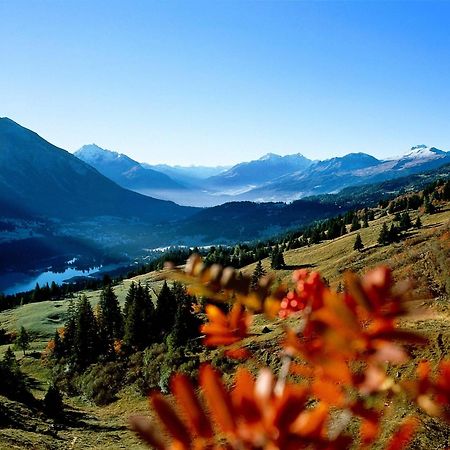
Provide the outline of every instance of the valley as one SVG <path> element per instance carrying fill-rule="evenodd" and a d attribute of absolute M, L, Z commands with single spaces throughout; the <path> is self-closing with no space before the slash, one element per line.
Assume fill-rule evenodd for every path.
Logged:
<path fill-rule="evenodd" d="M 414 279 L 417 287 L 415 293 L 421 313 L 407 322 L 405 326 L 423 332 L 431 341 L 430 353 L 418 354 L 416 359 L 425 357 L 434 363 L 440 359 L 442 350 L 447 352 L 450 347 L 450 314 L 448 306 L 450 291 L 449 266 L 450 204 L 444 203 L 438 212 L 431 214 L 421 214 L 422 228 L 409 230 L 399 242 L 384 246 L 378 244 L 379 235 L 384 223 L 392 224 L 393 214 L 382 215 L 383 209 L 375 209 L 375 219 L 369 222 L 369 227 L 359 229 L 332 240 L 296 249 L 284 251 L 285 268 L 273 270 L 270 265 L 270 258 L 263 259 L 262 264 L 267 273 L 273 273 L 277 280 L 289 283 L 293 269 L 298 268 L 319 271 L 334 289 L 339 287 L 344 271 L 351 270 L 357 273 L 363 273 L 375 265 L 386 264 L 392 268 L 396 281 L 406 278 Z M 52 434 L 51 421 L 16 402 L 7 401 L 4 406 L 20 415 L 20 419 L 13 420 L 11 426 L 0 429 L 0 447 L 40 449 L 85 448 L 99 449 L 144 448 L 128 428 L 128 417 L 136 413 L 150 415 L 147 401 L 135 384 L 121 387 L 115 401 L 105 406 L 96 406 L 82 396 L 64 396 L 66 420 L 57 427 L 57 439 Z M 34 338 L 26 357 L 16 352 L 20 367 L 27 376 L 33 393 L 38 399 L 43 398 L 50 374 L 48 366 L 40 355 L 56 330 L 64 324 L 70 302 L 66 299 L 29 304 L 0 313 L 0 322 L 7 331 L 13 332 L 24 326 Z M 243 345 L 253 349 L 262 361 L 270 361 L 277 367 L 276 358 L 272 361 L 270 354 L 276 355 L 282 326 L 282 320 L 268 321 L 261 316 L 256 316 L 252 329 L 253 336 L 244 341 Z M 123 281 L 113 288 L 121 306 L 125 305 L 127 293 L 132 282 L 148 285 L 155 302 L 168 272 L 163 270 L 141 275 Z M 424 428 L 415 439 L 418 449 L 445 442 L 450 431 L 433 420 L 424 418 Z M 217 361 L 221 350 L 205 350 L 199 354 L 201 361 L 210 360 Z M 78 293 L 85 294 L 94 307 L 98 304 L 101 291 L 88 291 Z M 353 244 L 359 233 L 365 248 L 360 252 L 353 250 Z M 251 275 L 255 269 L 255 262 L 240 269 L 244 274 Z M 7 344 L 0 347 L 0 356 L 7 350 Z M 413 223 L 418 215 L 413 210 L 410 214 Z M 219 367 L 226 371 L 231 368 L 222 362 Z"/>

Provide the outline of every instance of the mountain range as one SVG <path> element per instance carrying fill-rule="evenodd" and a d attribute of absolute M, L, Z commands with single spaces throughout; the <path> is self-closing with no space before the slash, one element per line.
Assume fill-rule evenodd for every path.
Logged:
<path fill-rule="evenodd" d="M 75 155 L 118 183 L 143 194 L 174 201 L 183 205 L 202 206 L 212 206 L 231 201 L 288 202 L 313 195 L 335 193 L 347 187 L 384 181 L 422 172 L 450 163 L 450 153 L 424 145 L 417 145 L 401 156 L 382 161 L 366 153 L 353 153 L 324 160 L 311 160 L 300 154 L 282 156 L 270 153 L 256 160 L 240 163 L 230 168 L 219 167 L 215 168 L 173 167 L 165 165 L 153 166 L 131 160 L 127 156 L 90 146 L 89 158 L 81 148 Z M 130 165 L 133 170 L 142 175 L 140 184 L 130 182 Z M 164 187 L 153 173 L 158 172 L 167 176 Z M 111 160 L 122 169 L 111 174 Z M 147 178 L 143 176 L 145 170 L 149 172 Z"/>
<path fill-rule="evenodd" d="M 240 164 L 230 168 L 179 167 L 165 174 L 118 153 L 107 151 L 93 145 L 85 147 L 74 155 L 53 145 L 32 131 L 7 118 L 0 119 L 0 273 L 58 266 L 74 258 L 97 264 L 148 257 L 148 249 L 173 245 L 227 244 L 264 238 L 377 201 L 386 192 L 392 193 L 438 176 L 449 177 L 449 153 L 420 145 L 401 157 L 383 161 L 366 154 L 352 154 L 323 161 L 311 161 L 299 154 L 282 157 L 270 154 L 258 160 Z M 182 206 L 176 203 L 139 194 L 123 187 L 129 183 L 136 188 L 150 182 L 152 189 L 197 197 L 201 194 L 215 198 L 239 199 L 250 193 L 255 196 L 271 194 L 277 201 L 271 202 L 230 201 L 220 206 L 201 208 Z M 303 198 L 287 204 L 277 198 L 309 193 L 337 191 L 346 186 L 342 193 Z M 228 195 L 212 189 L 228 189 Z M 366 185 L 369 180 L 385 184 Z M 234 189 L 245 191 L 229 193 Z M 432 171 L 426 176 L 422 173 Z"/>

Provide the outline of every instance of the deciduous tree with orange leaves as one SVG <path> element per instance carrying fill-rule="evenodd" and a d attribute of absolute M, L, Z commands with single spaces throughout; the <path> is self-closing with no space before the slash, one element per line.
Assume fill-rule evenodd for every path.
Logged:
<path fill-rule="evenodd" d="M 293 287 L 274 285 L 269 275 L 261 278 L 257 286 L 251 286 L 251 277 L 237 276 L 235 270 L 214 265 L 208 268 L 197 255 L 188 260 L 185 269 L 172 272 L 175 278 L 186 283 L 191 291 L 215 302 L 230 302 L 232 306 L 227 314 L 213 303 L 206 305 L 207 322 L 201 328 L 206 346 L 224 347 L 229 357 L 249 359 L 253 357 L 248 347 L 251 321 L 254 314 L 265 314 L 268 318 L 279 321 L 284 330 L 280 371 L 276 374 L 265 366 L 255 375 L 242 366 L 237 369 L 232 387 L 225 384 L 220 373 L 208 363 L 201 367 L 197 388 L 185 375 L 177 374 L 172 379 L 173 402 L 156 392 L 150 394 L 150 404 L 163 430 L 146 418 L 134 416 L 131 420 L 132 427 L 149 446 L 158 449 L 262 449 L 271 450 L 310 449 L 369 449 L 379 440 L 398 402 L 411 402 L 411 414 L 403 418 L 384 446 L 388 450 L 403 449 L 409 444 L 420 424 L 415 411 L 421 409 L 429 415 L 450 421 L 450 362 L 442 361 L 434 377 L 428 362 L 418 364 L 416 376 L 405 378 L 392 375 L 392 367 L 400 367 L 410 359 L 409 349 L 428 344 L 423 336 L 401 328 L 400 320 L 411 313 L 411 286 L 409 282 L 394 283 L 388 267 L 379 267 L 360 277 L 352 273 L 345 274 L 345 292 L 337 292 L 328 287 L 317 272 L 298 270 L 293 273 Z M 351 422 L 353 431 L 349 432 Z"/>

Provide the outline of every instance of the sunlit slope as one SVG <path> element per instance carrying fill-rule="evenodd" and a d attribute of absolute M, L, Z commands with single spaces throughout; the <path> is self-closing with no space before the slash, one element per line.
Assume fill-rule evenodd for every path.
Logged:
<path fill-rule="evenodd" d="M 305 268 L 319 271 L 329 282 L 332 286 L 336 286 L 342 279 L 342 274 L 347 270 L 362 272 L 368 268 L 381 264 L 386 264 L 393 268 L 395 276 L 408 276 L 406 265 L 419 267 L 423 261 L 412 258 L 413 253 L 427 250 L 450 225 L 450 207 L 448 206 L 438 213 L 431 215 L 426 214 L 421 216 L 422 228 L 418 230 L 413 228 L 408 232 L 405 238 L 399 242 L 386 246 L 380 246 L 377 241 L 382 227 L 385 222 L 389 227 L 393 220 L 393 215 L 382 217 L 370 222 L 368 227 L 347 234 L 331 241 L 327 241 L 307 247 L 285 251 L 284 255 L 286 270 L 271 271 L 270 266 L 270 257 L 262 261 L 265 271 L 272 272 L 281 280 L 289 281 L 294 268 Z M 361 252 L 355 251 L 353 248 L 357 233 L 360 233 L 365 249 Z M 252 273 L 256 264 L 252 264 L 241 270 L 245 273 Z M 417 217 L 417 212 L 410 213 L 413 224 Z"/>
<path fill-rule="evenodd" d="M 432 247 L 440 244 L 440 237 L 450 223 L 450 208 L 446 207 L 442 211 L 432 215 L 421 215 L 423 226 L 420 230 L 412 229 L 404 240 L 385 247 L 378 245 L 377 240 L 383 223 L 391 224 L 393 218 L 392 214 L 370 222 L 370 226 L 348 234 L 334 240 L 284 252 L 284 256 L 287 266 L 286 270 L 272 271 L 279 280 L 289 281 L 293 269 L 301 267 L 320 271 L 333 287 L 341 281 L 343 272 L 348 269 L 360 272 L 379 264 L 386 264 L 392 267 L 397 278 L 408 277 L 418 278 L 425 275 L 435 283 L 445 283 L 445 268 L 440 267 L 439 262 L 431 261 L 440 255 L 435 255 L 437 249 Z M 13 310 L 6 311 L 0 314 L 0 322 L 5 329 L 13 331 L 23 326 L 42 340 L 50 338 L 56 329 L 64 325 L 69 300 L 61 300 L 27 304 Z M 162 272 L 153 272 L 126 280 L 113 288 L 123 306 L 128 288 L 132 281 L 148 283 L 153 296 L 160 290 L 163 276 Z M 365 249 L 361 252 L 354 251 L 353 247 L 357 233 L 360 233 Z M 95 306 L 99 301 L 100 291 L 86 291 L 85 293 Z M 245 273 L 252 273 L 256 264 L 252 264 L 241 269 Z M 262 261 L 266 270 L 271 271 L 269 257 Z M 417 213 L 411 213 L 413 223 Z"/>

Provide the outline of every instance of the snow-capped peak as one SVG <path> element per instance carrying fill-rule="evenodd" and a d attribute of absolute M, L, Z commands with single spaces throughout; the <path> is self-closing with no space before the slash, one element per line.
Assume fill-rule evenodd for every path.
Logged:
<path fill-rule="evenodd" d="M 281 156 L 273 153 L 268 153 L 266 154 L 260 158 L 258 159 L 261 161 L 265 161 L 273 159 L 277 159 Z"/>
<path fill-rule="evenodd" d="M 123 156 L 117 152 L 104 149 L 100 147 L 95 144 L 88 144 L 90 145 L 85 145 L 75 152 L 75 156 L 76 156 L 82 159 L 86 162 L 98 160 L 100 159 L 106 161 L 112 161 Z"/>
<path fill-rule="evenodd" d="M 403 158 L 412 159 L 432 159 L 441 157 L 445 152 L 432 147 L 428 147 L 427 145 L 422 144 L 411 147 L 410 151 L 403 156 Z"/>

